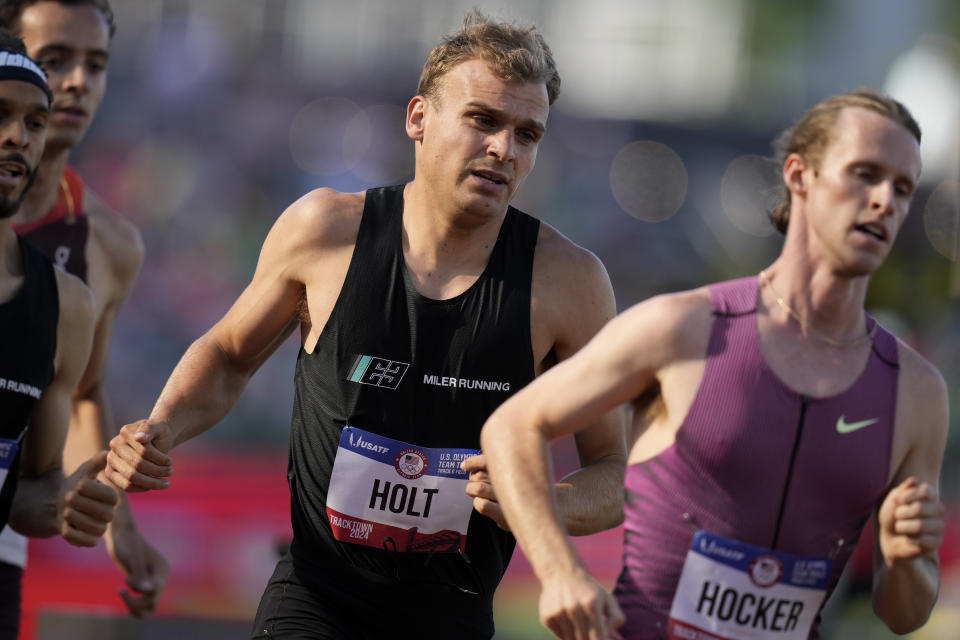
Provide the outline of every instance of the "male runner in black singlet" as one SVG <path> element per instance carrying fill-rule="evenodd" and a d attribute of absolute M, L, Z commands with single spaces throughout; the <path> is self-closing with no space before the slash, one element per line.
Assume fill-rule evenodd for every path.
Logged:
<path fill-rule="evenodd" d="M 116 26 L 108 0 L 0 0 L 0 24 L 22 38 L 29 54 L 46 72 L 53 96 L 46 143 L 33 186 L 13 220 L 14 230 L 66 271 L 81 278 L 94 293 L 96 326 L 92 354 L 72 399 L 70 428 L 64 453 L 64 468 L 69 472 L 86 459 L 105 448 L 116 431 L 104 383 L 106 363 L 115 318 L 131 289 L 144 257 L 143 244 L 138 230 L 129 222 L 109 209 L 67 164 L 71 150 L 81 142 L 96 113 L 106 89 L 110 44 Z M 105 536 L 108 552 L 125 574 L 129 589 L 119 593 L 133 616 L 143 616 L 154 610 L 167 577 L 166 560 L 139 533 L 126 500 L 123 496 Z M 0 533 L 0 561 L 23 567 L 26 560 L 26 543 L 10 532 Z"/>
<path fill-rule="evenodd" d="M 573 355 L 615 311 L 611 287 L 601 262 L 548 226 L 508 206 L 532 166 L 560 83 L 549 49 L 535 29 L 494 22 L 474 12 L 459 31 L 430 53 L 417 93 L 407 107 L 406 130 L 415 145 L 415 178 L 410 184 L 347 195 L 322 188 L 302 197 L 279 218 L 265 241 L 254 279 L 224 318 L 190 347 L 170 378 L 150 418 L 124 427 L 111 444 L 108 477 L 127 490 L 166 489 L 173 447 L 213 426 L 230 409 L 248 378 L 298 324 L 303 348 L 298 358 L 289 472 L 294 536 L 290 554 L 280 562 L 262 600 L 254 630 L 255 637 L 384 638 L 412 622 L 425 638 L 490 638 L 493 633 L 492 597 L 514 547 L 477 449 L 480 426 L 496 406 L 555 362 Z M 625 450 L 621 413 L 613 411 L 576 437 L 583 467 L 555 487 L 568 532 L 584 535 L 619 523 Z"/>
<path fill-rule="evenodd" d="M 62 453 L 69 419 L 70 397 L 89 356 L 93 332 L 93 300 L 89 291 L 78 279 L 54 268 L 48 259 L 20 239 L 10 228 L 10 220 L 31 185 L 44 145 L 51 98 L 45 75 L 27 55 L 21 40 L 0 29 L 0 335 L 0 528 L 9 525 L 22 535 L 44 537 L 58 533 L 77 546 L 93 546 L 113 516 L 118 493 L 95 479 L 106 463 L 106 452 L 100 452 L 64 480 L 62 469 Z M 5 604 L 19 593 L 19 567 L 0 570 L 0 598 Z M 18 616 L 0 615 L 0 638 L 13 639 L 17 636 Z"/>

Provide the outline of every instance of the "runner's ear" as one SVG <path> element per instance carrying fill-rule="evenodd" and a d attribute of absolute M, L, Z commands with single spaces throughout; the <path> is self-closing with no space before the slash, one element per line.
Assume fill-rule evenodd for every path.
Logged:
<path fill-rule="evenodd" d="M 407 135 L 414 141 L 419 142 L 423 142 L 424 122 L 428 102 L 423 96 L 414 96 L 409 103 L 407 108 L 406 127 Z"/>

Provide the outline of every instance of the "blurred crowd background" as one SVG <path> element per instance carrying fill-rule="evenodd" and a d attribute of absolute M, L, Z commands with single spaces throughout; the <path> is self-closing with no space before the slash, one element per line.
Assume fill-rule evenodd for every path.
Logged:
<path fill-rule="evenodd" d="M 403 129 L 404 111 L 429 50 L 475 5 L 494 16 L 537 24 L 553 49 L 563 81 L 534 170 L 515 203 L 597 254 L 608 268 L 621 310 L 654 294 L 756 273 L 777 255 L 782 240 L 765 218 L 781 196 L 770 141 L 820 98 L 864 85 L 884 89 L 911 108 L 924 130 L 922 186 L 894 251 L 871 285 L 867 309 L 936 364 L 948 380 L 954 409 L 941 490 L 950 510 L 943 589 L 933 622 L 915 637 L 955 638 L 960 617 L 960 302 L 960 6 L 955 0 L 523 0 L 476 2 L 452 0 L 112 0 L 117 18 L 106 101 L 73 164 L 96 192 L 141 229 L 147 248 L 146 264 L 116 327 L 107 385 L 120 424 L 146 416 L 181 353 L 222 315 L 252 276 L 260 246 L 274 219 L 297 197 L 318 186 L 350 191 L 407 181 L 412 176 L 413 148 Z M 170 560 L 172 572 L 160 616 L 250 619 L 288 529 L 285 466 L 297 342 L 291 339 L 253 378 L 235 410 L 214 430 L 183 447 L 171 490 L 132 499 L 141 527 Z M 51 540 L 33 545 L 27 590 L 31 615 L 46 611 L 119 612 L 118 580 L 104 553 L 77 552 Z M 497 603 L 498 638 L 541 638 L 535 611 L 537 589 L 521 556 L 517 558 Z M 869 586 L 869 552 L 864 573 L 853 575 L 825 637 L 888 638 L 873 622 L 862 591 Z M 603 580 L 612 585 L 619 562 L 620 533 L 613 531 L 581 542 L 585 554 Z M 558 472 L 576 465 L 570 445 L 555 446 Z M 85 576 L 87 588 L 76 594 L 49 576 Z M 98 598 L 89 587 L 94 574 L 103 576 Z"/>

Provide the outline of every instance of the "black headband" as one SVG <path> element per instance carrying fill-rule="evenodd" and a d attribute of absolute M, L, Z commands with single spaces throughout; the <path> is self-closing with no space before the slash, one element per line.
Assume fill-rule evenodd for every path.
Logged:
<path fill-rule="evenodd" d="M 53 97 L 44 72 L 32 59 L 25 55 L 8 50 L 0 50 L 0 81 L 9 80 L 17 80 L 33 84 L 41 89 L 48 98 L 48 102 L 52 103 Z"/>

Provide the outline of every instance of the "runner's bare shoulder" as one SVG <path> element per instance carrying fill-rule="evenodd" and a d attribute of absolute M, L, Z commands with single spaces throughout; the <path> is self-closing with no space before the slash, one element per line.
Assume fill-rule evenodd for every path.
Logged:
<path fill-rule="evenodd" d="M 98 250 L 102 251 L 112 271 L 122 281 L 131 280 L 139 270 L 144 260 L 145 252 L 144 243 L 140 232 L 132 222 L 109 207 L 97 194 L 87 187 L 84 187 L 84 208 L 89 220 L 91 234 Z"/>
<path fill-rule="evenodd" d="M 702 357 L 708 341 L 712 319 L 712 306 L 710 292 L 705 286 L 695 289 L 657 295 L 638 303 L 626 311 L 622 315 L 624 321 L 634 326 L 634 330 L 642 333 L 644 342 L 651 350 L 664 351 L 664 360 L 695 358 Z"/>
<path fill-rule="evenodd" d="M 93 292 L 82 280 L 60 268 L 54 269 L 58 292 L 59 303 L 58 358 L 62 351 L 61 343 L 68 341 L 87 345 L 87 350 L 93 335 L 95 310 L 96 306 Z"/>
<path fill-rule="evenodd" d="M 351 246 L 355 243 L 363 210 L 365 196 L 363 192 L 357 193 L 343 193 L 326 187 L 309 192 L 290 205 L 280 216 L 271 231 L 271 236 L 278 233 L 289 237 L 284 243 L 290 242 L 289 249 L 326 250 Z"/>
<path fill-rule="evenodd" d="M 898 423 L 901 416 L 907 421 L 908 428 L 915 429 L 926 439 L 936 434 L 936 441 L 945 440 L 948 422 L 948 389 L 943 375 L 932 363 L 910 346 L 898 338 L 899 379 L 898 406 Z"/>
<path fill-rule="evenodd" d="M 573 242 L 550 225 L 541 223 L 534 255 L 532 291 L 532 310 L 537 326 L 552 327 L 553 333 L 568 338 L 577 349 L 602 327 L 615 313 L 612 287 L 605 267 L 596 255 Z"/>

